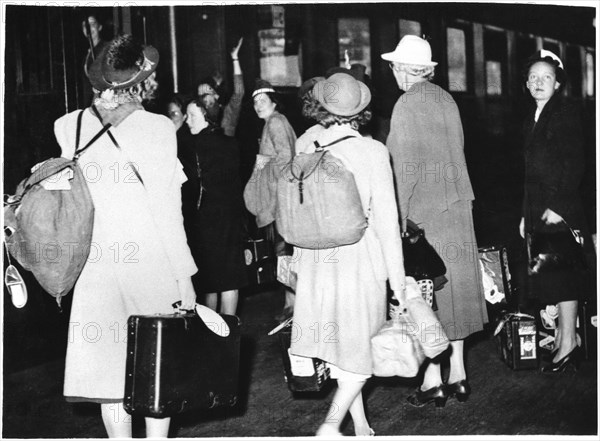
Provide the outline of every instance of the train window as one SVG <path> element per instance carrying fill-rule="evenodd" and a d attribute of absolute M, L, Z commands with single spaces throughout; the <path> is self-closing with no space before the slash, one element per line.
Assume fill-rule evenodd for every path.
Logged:
<path fill-rule="evenodd" d="M 301 79 L 298 50 L 298 45 L 293 43 L 299 40 L 293 32 L 295 26 L 292 19 L 284 8 L 276 5 L 264 6 L 259 9 L 259 22 L 258 39 L 260 51 L 260 68 L 261 78 L 276 86 L 298 87 L 301 83 Z"/>
<path fill-rule="evenodd" d="M 595 82 L 594 80 L 595 76 L 595 72 L 594 68 L 595 62 L 594 54 L 590 52 L 587 52 L 585 57 L 586 71 L 586 97 L 595 97 Z"/>
<path fill-rule="evenodd" d="M 570 96 L 581 98 L 582 94 L 583 73 L 580 47 L 568 45 L 566 50 L 565 65 L 569 80 L 567 84 Z"/>
<path fill-rule="evenodd" d="M 408 20 L 404 19 L 400 19 L 399 22 L 400 39 L 406 35 L 414 35 L 421 36 L 422 32 L 421 23 L 417 21 Z"/>
<path fill-rule="evenodd" d="M 487 60 L 485 65 L 486 69 L 486 87 L 487 95 L 502 95 L 502 74 L 501 70 L 502 66 L 500 62 Z"/>
<path fill-rule="evenodd" d="M 462 29 L 447 27 L 447 48 L 448 70 L 448 85 L 450 91 L 463 92 L 467 92 L 467 53 L 465 31 Z"/>
<path fill-rule="evenodd" d="M 486 28 L 484 32 L 484 48 L 486 79 L 486 87 L 487 95 L 495 96 L 504 94 L 503 80 L 506 75 L 507 48 L 506 35 L 504 31 L 494 29 Z"/>
<path fill-rule="evenodd" d="M 338 21 L 338 34 L 339 60 L 340 66 L 345 66 L 347 52 L 351 64 L 356 63 L 364 64 L 369 72 L 371 68 L 370 39 L 369 20 L 361 18 L 340 18 Z"/>

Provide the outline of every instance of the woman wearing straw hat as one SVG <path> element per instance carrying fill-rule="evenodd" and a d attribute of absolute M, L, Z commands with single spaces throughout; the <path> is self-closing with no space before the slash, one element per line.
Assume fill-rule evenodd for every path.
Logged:
<path fill-rule="evenodd" d="M 122 35 L 109 43 L 105 52 L 92 65 L 88 71 L 89 80 L 97 92 L 94 102 L 97 113 L 90 109 L 82 111 L 81 140 L 89 140 L 108 122 L 113 127 L 79 158 L 95 208 L 92 250 L 75 287 L 71 312 L 65 369 L 64 395 L 68 401 L 100 402 L 102 418 L 109 437 L 131 437 L 131 418 L 122 407 L 125 378 L 127 320 L 130 315 L 172 313 L 172 302 L 181 300 L 183 308 L 192 309 L 195 304 L 195 293 L 190 279 L 197 269 L 187 244 L 181 211 L 181 185 L 186 179 L 178 160 L 174 125 L 167 117 L 146 112 L 140 103 L 157 87 L 153 77 L 159 57 L 155 48 L 138 44 L 128 35 Z M 55 121 L 55 133 L 64 157 L 73 158 L 77 123 L 80 111 L 74 111 Z M 170 419 L 146 418 L 147 437 L 167 437 Z"/>
<path fill-rule="evenodd" d="M 482 329 L 488 319 L 482 288 L 472 214 L 472 202 L 474 198 L 464 156 L 463 133 L 458 107 L 449 93 L 429 81 L 433 76 L 436 63 L 431 60 L 431 48 L 427 41 L 413 35 L 403 37 L 393 52 L 382 54 L 382 58 L 388 61 L 399 88 L 405 92 L 396 103 L 392 114 L 390 130 L 387 142 L 392 158 L 403 231 L 409 218 L 423 228 L 429 242 L 436 248 L 443 259 L 447 270 L 448 283 L 436 293 L 437 313 L 451 343 L 450 370 L 446 385 L 443 381 L 439 360 L 430 360 L 425 371 L 422 385 L 408 398 L 409 403 L 418 407 L 434 401 L 445 404 L 447 396 L 455 396 L 463 402 L 470 395 L 470 387 L 467 381 L 463 352 L 464 338 Z"/>
<path fill-rule="evenodd" d="M 360 125 L 369 122 L 370 112 L 367 108 L 372 95 L 366 85 L 345 73 L 337 73 L 315 84 L 313 92 L 320 106 L 318 122 L 326 128 L 318 135 L 318 144 L 325 145 L 350 136 L 328 148 L 329 152 L 341 160 L 354 175 L 363 208 L 369 215 L 369 225 L 364 235 L 357 243 L 328 250 L 312 250 L 296 248 L 294 256 L 297 273 L 296 302 L 293 319 L 295 331 L 290 350 L 295 355 L 323 359 L 329 366 L 332 377 L 337 379 L 338 386 L 326 419 L 316 432 L 318 436 L 340 436 L 340 426 L 347 412 L 351 414 L 356 436 L 374 435 L 366 418 L 361 390 L 372 373 L 371 338 L 386 320 L 387 304 L 386 280 L 398 297 L 404 288 L 405 281 L 398 215 L 388 151 L 383 144 L 375 140 L 362 137 L 358 131 Z"/>

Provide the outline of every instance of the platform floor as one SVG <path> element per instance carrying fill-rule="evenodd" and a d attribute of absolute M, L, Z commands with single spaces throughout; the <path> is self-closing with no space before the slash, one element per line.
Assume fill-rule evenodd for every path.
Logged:
<path fill-rule="evenodd" d="M 494 341 L 489 330 L 470 337 L 466 344 L 468 377 L 473 391 L 468 401 L 462 404 L 452 398 L 444 408 L 438 409 L 432 404 L 422 408 L 413 408 L 404 400 L 417 384 L 415 379 L 375 378 L 370 380 L 365 390 L 365 399 L 369 420 L 377 436 L 472 435 L 588 435 L 598 439 L 597 360 L 583 362 L 579 372 L 550 376 L 535 370 L 512 371 L 499 360 Z M 277 338 L 267 336 L 267 332 L 276 324 L 272 317 L 282 308 L 282 295 L 273 289 L 242 296 L 240 316 L 242 322 L 241 397 L 236 407 L 181 415 L 172 419 L 171 437 L 287 437 L 312 436 L 324 418 L 333 393 L 333 387 L 318 395 L 292 394 L 284 381 L 282 362 Z M 62 395 L 64 361 L 58 360 L 4 375 L 2 438 L 101 438 L 106 436 L 97 404 L 67 404 Z M 134 436 L 143 436 L 143 425 L 134 418 Z M 354 435 L 352 423 L 347 419 L 343 426 L 344 435 Z"/>

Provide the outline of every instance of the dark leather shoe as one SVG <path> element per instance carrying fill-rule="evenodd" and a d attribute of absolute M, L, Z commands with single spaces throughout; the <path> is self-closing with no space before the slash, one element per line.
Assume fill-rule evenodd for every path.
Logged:
<path fill-rule="evenodd" d="M 442 385 L 431 388 L 425 391 L 421 391 L 420 387 L 415 390 L 415 393 L 407 397 L 408 403 L 416 407 L 422 407 L 431 402 L 435 402 L 436 407 L 444 407 L 448 398 L 448 396 L 445 385 Z"/>
<path fill-rule="evenodd" d="M 542 373 L 559 373 L 564 372 L 568 369 L 572 367 L 576 371 L 578 370 L 579 366 L 580 359 L 579 355 L 580 355 L 579 347 L 575 345 L 575 348 L 561 359 L 555 362 L 552 362 L 548 365 L 542 368 Z"/>
<path fill-rule="evenodd" d="M 459 402 L 465 402 L 468 398 L 471 392 L 471 388 L 469 384 L 466 379 L 460 381 L 446 385 L 447 393 L 449 397 L 455 396 Z"/>

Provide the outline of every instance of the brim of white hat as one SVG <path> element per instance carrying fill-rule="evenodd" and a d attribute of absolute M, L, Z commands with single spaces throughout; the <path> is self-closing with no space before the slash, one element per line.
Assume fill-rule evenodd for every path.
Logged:
<path fill-rule="evenodd" d="M 396 62 L 413 65 L 428 66 L 435 66 L 439 63 L 436 62 L 405 58 L 401 58 L 398 53 L 395 51 L 392 52 L 381 54 L 381 58 L 387 61 L 391 61 Z"/>

